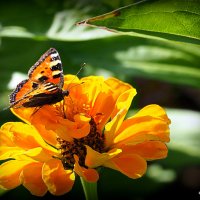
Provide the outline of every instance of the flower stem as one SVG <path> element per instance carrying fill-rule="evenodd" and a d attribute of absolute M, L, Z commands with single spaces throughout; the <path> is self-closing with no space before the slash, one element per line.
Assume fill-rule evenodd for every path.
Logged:
<path fill-rule="evenodd" d="M 97 189 L 97 181 L 96 183 L 92 183 L 85 181 L 81 176 L 80 178 L 83 188 L 86 200 L 98 200 Z"/>

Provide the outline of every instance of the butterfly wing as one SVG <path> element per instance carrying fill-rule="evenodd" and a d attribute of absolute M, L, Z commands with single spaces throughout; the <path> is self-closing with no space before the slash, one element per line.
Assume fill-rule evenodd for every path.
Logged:
<path fill-rule="evenodd" d="M 30 80 L 26 80 L 18 84 L 18 85 L 15 91 L 12 92 L 10 96 L 10 107 L 14 108 L 27 107 L 35 107 L 42 106 L 48 104 L 52 104 L 60 101 L 63 100 L 63 96 L 62 89 L 60 89 L 57 85 L 52 83 L 48 83 L 38 84 L 37 89 L 31 89 L 30 86 Z"/>
<path fill-rule="evenodd" d="M 60 57 L 58 53 L 55 48 L 50 48 L 47 52 L 43 54 L 39 60 L 31 67 L 28 73 L 29 78 L 19 83 L 14 91 L 10 94 L 10 107 L 18 108 L 23 106 L 26 107 L 30 107 L 41 106 L 46 104 L 50 104 L 58 102 L 62 97 L 61 93 L 64 82 L 63 72 L 62 65 Z"/>
<path fill-rule="evenodd" d="M 60 57 L 56 49 L 52 48 L 50 48 L 47 52 L 43 54 L 40 58 L 30 69 L 28 73 L 29 78 L 32 82 L 41 83 L 50 82 L 57 85 L 61 88 L 63 87 L 64 81 L 62 65 Z"/>

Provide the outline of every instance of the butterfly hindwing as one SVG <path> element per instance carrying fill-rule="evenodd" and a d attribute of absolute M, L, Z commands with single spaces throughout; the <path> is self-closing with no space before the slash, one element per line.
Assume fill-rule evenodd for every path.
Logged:
<path fill-rule="evenodd" d="M 60 101 L 63 99 L 62 90 L 56 85 L 52 83 L 39 84 L 37 88 L 35 89 L 30 90 L 27 92 L 22 95 L 24 96 L 19 96 L 20 92 L 24 92 L 26 87 L 29 82 L 25 82 L 22 88 L 22 91 L 16 93 L 12 93 L 12 94 L 10 97 L 11 107 L 15 108 L 24 107 L 35 107 L 42 106 L 46 104 L 52 104 Z M 20 83 L 18 86 L 19 86 L 20 89 Z"/>
<path fill-rule="evenodd" d="M 10 95 L 10 101 L 11 107 L 12 107 L 17 104 L 18 104 L 19 101 L 25 97 L 23 96 L 32 90 L 31 82 L 27 79 L 25 80 L 24 80 L 18 84 L 16 88 Z"/>

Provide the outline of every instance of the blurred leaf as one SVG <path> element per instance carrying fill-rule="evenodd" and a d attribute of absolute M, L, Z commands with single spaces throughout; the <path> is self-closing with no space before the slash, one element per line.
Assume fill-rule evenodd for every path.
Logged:
<path fill-rule="evenodd" d="M 34 36 L 34 34 L 27 31 L 25 28 L 16 26 L 10 26 L 6 27 L 3 27 L 5 28 L 0 27 L 0 36 L 2 37 L 6 36 L 7 37 L 14 37 L 18 38 L 16 37 L 29 38 L 33 38 Z"/>
<path fill-rule="evenodd" d="M 43 8 L 40 4 L 33 3 L 33 1 L 29 3 L 25 2 L 23 3 L 12 2 L 12 4 L 5 4 L 1 5 L 0 12 L 1 13 L 0 20 L 0 37 L 25 38 L 29 38 L 42 41 L 51 39 L 55 40 L 70 41 L 75 41 L 106 37 L 114 35 L 113 33 L 96 29 L 96 30 L 89 27 L 80 26 L 76 26 L 76 22 L 91 15 L 92 9 L 89 5 L 82 9 L 78 7 L 78 4 L 73 8 L 64 9 L 61 11 L 49 9 L 48 7 Z M 9 17 L 7 12 L 4 11 L 8 9 L 11 14 Z M 19 12 L 24 9 L 23 13 Z"/>
<path fill-rule="evenodd" d="M 199 0 L 157 0 L 155 1 L 142 1 L 136 4 L 133 4 L 96 17 L 91 18 L 78 23 L 79 24 L 87 24 L 95 26 L 99 26 L 106 29 L 116 30 L 124 33 L 130 35 L 147 37 L 152 36 L 171 40 L 189 42 L 193 43 L 200 44 L 200 5 Z"/>
<path fill-rule="evenodd" d="M 1 189 L 0 190 L 0 196 L 1 196 L 8 191 Z"/>
<path fill-rule="evenodd" d="M 164 169 L 161 165 L 155 164 L 153 164 L 149 166 L 147 172 L 147 176 L 158 182 L 163 183 L 171 182 L 175 180 L 176 176 L 175 170 L 169 169 Z"/>
<path fill-rule="evenodd" d="M 0 68 L 4 68 L 0 75 L 1 80 L 0 91 L 4 91 L 8 83 L 12 72 L 17 71 L 27 73 L 28 70 L 47 49 L 54 46 L 60 52 L 63 63 L 65 73 L 76 73 L 82 62 L 86 62 L 85 75 L 95 74 L 108 76 L 112 75 L 122 79 L 126 77 L 145 77 L 175 83 L 200 87 L 200 68 L 199 64 L 200 56 L 200 48 L 196 45 L 165 42 L 127 36 L 115 37 L 106 37 L 114 35 L 104 30 L 90 28 L 92 27 L 75 26 L 75 21 L 88 17 L 93 11 L 89 6 L 82 9 L 77 6 L 70 8 L 54 2 L 52 6 L 45 1 L 23 1 L 23 4 L 14 1 L 10 4 L 3 1 L 0 8 L 0 16 L 1 26 L 0 31 L 1 41 L 1 51 Z M 147 10 L 162 1 L 154 1 L 152 2 L 144 2 L 144 8 L 143 3 L 134 5 Z"/>
<path fill-rule="evenodd" d="M 84 14 L 83 10 L 79 11 L 74 9 L 75 10 L 67 10 L 60 12 L 55 15 L 52 23 L 46 34 L 47 38 L 56 40 L 73 41 L 86 40 L 98 38 L 105 37 L 113 35 L 111 32 L 102 31 L 97 29 L 91 29 L 90 27 L 76 26 L 76 22 L 82 18 Z"/>
<path fill-rule="evenodd" d="M 167 109 L 167 111 L 168 115 L 171 120 L 170 131 L 170 142 L 167 144 L 169 148 L 169 152 L 167 158 L 159 161 L 158 163 L 159 163 L 168 168 L 175 169 L 173 170 L 179 171 L 187 166 L 192 166 L 199 165 L 200 163 L 200 112 L 193 111 L 189 110 L 177 109 Z"/>
<path fill-rule="evenodd" d="M 180 151 L 193 156 L 198 156 L 200 160 L 200 112 L 191 111 L 187 110 L 173 109 L 171 109 L 167 111 L 167 112 L 171 121 L 171 127 L 170 125 L 171 131 L 171 140 L 169 144 L 170 149 L 172 149 Z"/>
<path fill-rule="evenodd" d="M 6 90 L 12 74 L 15 71 L 27 74 L 29 69 L 38 59 L 41 55 L 51 47 L 55 47 L 60 54 L 65 74 L 70 73 L 76 74 L 81 64 L 85 62 L 87 64 L 84 70 L 85 75 L 103 75 L 109 71 L 108 75 L 112 75 L 124 80 L 127 77 L 131 77 L 134 82 L 134 77 L 145 77 L 180 84 L 200 87 L 200 68 L 199 64 L 200 56 L 200 47 L 188 44 L 183 45 L 181 44 L 167 43 L 158 41 L 154 41 L 140 38 L 135 38 L 128 36 L 120 36 L 86 41 L 70 42 L 49 41 L 44 42 L 21 38 L 16 39 L 12 38 L 2 38 L 1 50 L 0 69 L 5 69 L 0 72 L 0 78 L 1 82 L 0 87 L 0 91 Z"/>

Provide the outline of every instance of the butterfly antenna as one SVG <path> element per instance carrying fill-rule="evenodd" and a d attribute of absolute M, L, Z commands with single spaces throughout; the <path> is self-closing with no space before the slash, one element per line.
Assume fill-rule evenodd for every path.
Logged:
<path fill-rule="evenodd" d="M 77 71 L 76 76 L 78 76 L 78 75 L 83 69 L 86 65 L 86 63 L 83 63 L 80 68 L 78 72 Z"/>
<path fill-rule="evenodd" d="M 71 81 L 71 84 L 73 82 L 78 75 L 83 69 L 86 65 L 86 63 L 83 63 L 80 68 L 79 70 Z M 68 91 L 72 88 L 78 85 L 83 84 L 83 82 L 79 84 L 77 84 L 67 89 Z"/>
<path fill-rule="evenodd" d="M 73 82 L 78 75 L 83 69 L 85 67 L 86 63 L 83 63 L 78 71 L 74 77 L 71 81 L 68 86 Z M 66 118 L 65 109 L 64 107 L 65 103 L 65 97 L 63 100 L 63 110 L 64 118 Z M 72 86 L 67 88 L 67 89 L 65 90 L 69 92 L 70 89 L 74 87 L 84 83 L 83 81 L 82 83 L 78 84 Z M 74 103 L 69 93 L 68 93 L 67 97 L 68 95 L 69 97 L 70 98 L 73 105 L 72 105 L 74 108 Z"/>
<path fill-rule="evenodd" d="M 83 69 L 86 65 L 86 63 L 83 63 L 80 68 L 79 70 L 71 81 L 70 84 L 73 82 L 78 75 Z M 67 89 L 68 90 L 73 87 L 75 86 L 73 86 Z M 77 85 L 79 85 L 78 83 Z M 81 82 L 81 84 L 82 84 L 82 83 Z"/>

